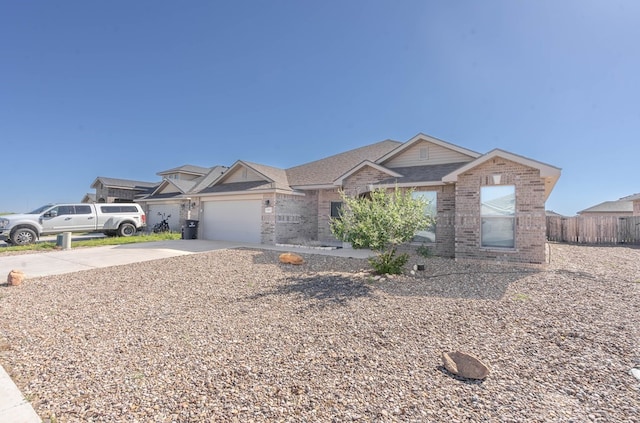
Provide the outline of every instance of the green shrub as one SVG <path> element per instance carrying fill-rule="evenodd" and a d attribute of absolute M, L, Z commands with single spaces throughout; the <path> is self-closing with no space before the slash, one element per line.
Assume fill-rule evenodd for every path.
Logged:
<path fill-rule="evenodd" d="M 423 243 L 423 244 L 416 248 L 418 249 L 416 250 L 419 255 L 425 258 L 429 258 L 432 255 L 431 248 Z"/>
<path fill-rule="evenodd" d="M 408 255 L 404 254 L 396 256 L 397 246 L 412 240 L 416 232 L 429 226 L 432 222 L 432 217 L 425 214 L 425 209 L 428 203 L 424 198 L 412 198 L 413 190 L 402 191 L 396 187 L 394 191 L 388 192 L 382 189 L 372 191 L 369 197 L 349 197 L 344 192 L 340 193 L 343 201 L 343 205 L 338 218 L 332 218 L 330 222 L 331 231 L 339 240 L 350 243 L 355 248 L 369 248 L 379 255 L 369 260 L 376 273 L 385 274 L 397 274 L 402 272 L 402 266 L 408 261 Z"/>
<path fill-rule="evenodd" d="M 402 268 L 407 262 L 409 258 L 408 254 L 404 253 L 397 255 L 396 256 L 394 251 L 392 254 L 383 253 L 369 259 L 369 262 L 374 270 L 378 274 L 398 274 L 402 273 Z"/>

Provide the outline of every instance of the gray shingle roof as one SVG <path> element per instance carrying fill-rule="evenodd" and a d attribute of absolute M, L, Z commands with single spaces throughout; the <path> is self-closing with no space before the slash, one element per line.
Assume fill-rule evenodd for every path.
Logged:
<path fill-rule="evenodd" d="M 286 169 L 286 174 L 290 185 L 294 187 L 298 186 L 313 185 L 331 185 L 333 181 L 359 164 L 363 161 L 367 160 L 374 161 L 388 153 L 403 143 L 397 141 L 388 140 L 355 149 L 312 162 Z"/>
<path fill-rule="evenodd" d="M 173 192 L 169 193 L 159 193 L 148 196 L 141 198 L 141 199 L 145 200 L 164 199 L 173 198 L 182 195 L 180 192 Z"/>
<path fill-rule="evenodd" d="M 160 182 L 148 182 L 114 178 L 102 177 L 98 176 L 96 180 L 92 183 L 91 188 L 96 188 L 96 183 L 101 182 L 105 186 L 109 187 L 126 188 L 132 189 L 147 190 L 156 187 Z"/>
<path fill-rule="evenodd" d="M 254 170 L 258 172 L 274 182 L 276 188 L 285 189 L 291 190 L 287 175 L 286 171 L 283 169 L 265 165 L 261 164 L 244 161 L 240 162 Z"/>
<path fill-rule="evenodd" d="M 183 165 L 178 167 L 163 171 L 157 173 L 157 175 L 161 176 L 169 174 L 181 172 L 182 173 L 187 173 L 200 175 L 204 175 L 208 173 L 211 169 L 211 168 L 192 165 Z"/>
<path fill-rule="evenodd" d="M 211 168 L 208 173 L 202 177 L 197 179 L 196 185 L 189 191 L 195 193 L 207 187 L 215 180 L 223 174 L 228 168 L 224 166 L 218 166 Z"/>
<path fill-rule="evenodd" d="M 639 200 L 640 200 L 640 193 L 636 193 L 638 194 L 634 194 L 624 197 L 620 198 L 620 200 L 632 201 Z"/>
<path fill-rule="evenodd" d="M 224 193 L 242 191 L 248 191 L 264 189 L 273 189 L 272 183 L 264 181 L 249 181 L 247 182 L 239 182 L 215 185 L 204 189 L 205 190 L 200 191 L 200 194 L 213 193 Z"/>
<path fill-rule="evenodd" d="M 397 178 L 392 177 L 380 182 L 380 184 L 407 183 L 420 182 L 432 182 L 441 181 L 444 176 L 467 164 L 467 162 L 461 162 L 457 163 L 453 163 L 407 167 L 389 168 L 392 170 L 404 176 Z"/>
<path fill-rule="evenodd" d="M 619 200 L 617 201 L 606 201 L 591 207 L 578 212 L 578 214 L 587 213 L 626 213 L 633 212 L 633 201 Z"/>

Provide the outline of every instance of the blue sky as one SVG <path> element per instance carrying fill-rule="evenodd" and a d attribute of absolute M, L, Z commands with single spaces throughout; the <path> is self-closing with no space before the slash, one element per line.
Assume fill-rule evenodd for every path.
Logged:
<path fill-rule="evenodd" d="M 404 141 L 421 132 L 481 153 L 499 148 L 564 169 L 546 208 L 569 215 L 597 203 L 640 192 L 638 165 L 640 158 L 640 2 L 636 0 L 439 1 L 381 0 L 343 1 L 259 0 L 249 1 L 0 1 L 0 143 L 4 174 L 0 211 L 26 211 L 48 202 L 80 201 L 97 176 L 152 181 L 160 180 L 155 173 L 185 164 L 204 166 L 227 165 L 242 159 L 285 168 L 386 139 Z"/>

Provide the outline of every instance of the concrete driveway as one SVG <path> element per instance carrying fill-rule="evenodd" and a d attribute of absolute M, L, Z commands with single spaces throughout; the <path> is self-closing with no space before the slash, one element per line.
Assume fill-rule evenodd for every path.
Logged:
<path fill-rule="evenodd" d="M 188 240 L 168 240 L 161 241 L 98 247 L 80 248 L 29 254 L 13 255 L 4 257 L 0 254 L 0 275 L 7 275 L 12 270 L 22 270 L 25 274 L 26 278 L 30 278 L 67 273 L 152 260 L 223 249 L 244 248 L 267 249 L 281 251 L 289 251 L 301 254 L 318 254 L 360 258 L 368 258 L 372 253 L 368 250 L 338 249 L 327 250 L 298 247 L 243 243 L 226 241 Z"/>

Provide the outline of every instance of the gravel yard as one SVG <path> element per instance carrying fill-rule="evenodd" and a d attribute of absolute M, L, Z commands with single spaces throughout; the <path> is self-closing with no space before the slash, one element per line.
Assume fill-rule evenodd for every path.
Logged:
<path fill-rule="evenodd" d="M 226 250 L 29 280 L 19 287 L 0 287 L 0 361 L 45 422 L 165 422 L 252 421 L 329 422 L 357 421 L 446 422 L 640 422 L 640 383 L 629 372 L 640 365 L 640 248 L 594 247 L 550 244 L 551 263 L 545 270 L 460 262 L 439 258 L 427 258 L 425 271 L 381 281 L 362 271 L 368 268 L 366 261 L 308 254 L 304 266 L 278 264 L 278 251 Z M 472 353 L 490 366 L 490 374 L 484 382 L 456 378 L 442 368 L 441 353 L 457 350 Z"/>

